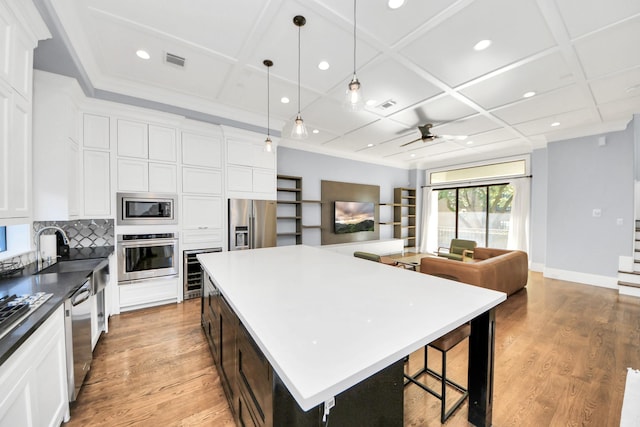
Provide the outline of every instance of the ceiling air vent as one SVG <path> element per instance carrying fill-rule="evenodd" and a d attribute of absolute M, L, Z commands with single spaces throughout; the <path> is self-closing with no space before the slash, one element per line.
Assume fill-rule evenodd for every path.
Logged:
<path fill-rule="evenodd" d="M 378 108 L 383 109 L 387 109 L 396 105 L 396 103 L 395 101 L 390 99 L 378 105 Z"/>
<path fill-rule="evenodd" d="M 185 58 L 181 57 L 177 55 L 166 52 L 166 62 L 169 63 L 176 65 L 180 67 L 184 67 L 185 62 Z"/>

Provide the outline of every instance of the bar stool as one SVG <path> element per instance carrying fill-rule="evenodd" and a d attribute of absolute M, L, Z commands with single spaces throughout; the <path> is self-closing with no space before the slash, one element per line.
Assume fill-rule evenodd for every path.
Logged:
<path fill-rule="evenodd" d="M 404 374 L 405 380 L 404 386 L 411 384 L 415 384 L 441 401 L 441 423 L 445 423 L 450 416 L 459 408 L 468 396 L 468 389 L 447 378 L 446 373 L 446 356 L 448 351 L 470 336 L 470 324 L 466 323 L 457 328 L 438 339 L 428 344 L 424 348 L 424 365 L 420 371 L 412 375 Z M 428 367 L 427 352 L 427 347 L 431 347 L 441 352 L 442 356 L 442 373 L 437 373 Z M 441 389 L 440 393 L 433 390 L 424 383 L 420 383 L 417 379 L 424 374 L 427 374 L 439 380 L 441 384 Z M 446 409 L 446 399 L 447 385 L 462 394 L 455 403 L 448 409 Z M 407 357 L 404 361 L 408 361 Z"/>

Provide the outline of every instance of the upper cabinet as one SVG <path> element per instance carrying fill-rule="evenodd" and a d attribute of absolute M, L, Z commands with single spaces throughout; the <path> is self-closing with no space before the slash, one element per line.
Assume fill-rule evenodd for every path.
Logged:
<path fill-rule="evenodd" d="M 117 170 L 117 183 L 119 191 L 156 192 L 164 192 L 173 193 L 177 192 L 177 168 L 176 164 L 178 147 L 175 129 L 156 125 L 121 119 L 117 119 L 117 153 L 118 157 Z"/>
<path fill-rule="evenodd" d="M 119 119 L 117 122 L 117 152 L 118 156 L 169 162 L 176 162 L 177 158 L 177 146 L 176 133 L 175 129 L 137 122 Z"/>
<path fill-rule="evenodd" d="M 227 156 L 227 190 L 229 198 L 246 198 L 272 200 L 276 200 L 276 157 L 275 152 L 264 152 L 264 143 L 255 141 L 252 137 L 235 132 L 226 138 Z"/>
<path fill-rule="evenodd" d="M 197 166 L 211 168 L 222 168 L 222 151 L 220 138 L 215 136 L 203 135 L 191 132 L 182 132 L 182 163 L 185 165 Z"/>
<path fill-rule="evenodd" d="M 39 40 L 51 37 L 31 0 L 17 1 L 0 0 L 0 215 L 1 223 L 22 222 L 32 215 L 32 103 L 32 85 L 33 51 Z"/>

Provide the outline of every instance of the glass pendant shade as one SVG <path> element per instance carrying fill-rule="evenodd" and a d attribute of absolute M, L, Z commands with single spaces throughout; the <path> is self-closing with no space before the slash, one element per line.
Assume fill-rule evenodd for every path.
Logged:
<path fill-rule="evenodd" d="M 271 139 L 269 138 L 271 137 L 267 137 L 265 140 L 265 144 L 263 150 L 265 152 L 269 153 L 273 152 L 273 144 Z"/>
<path fill-rule="evenodd" d="M 353 41 L 353 76 L 347 87 L 343 107 L 347 111 L 361 111 L 364 107 L 363 95 L 361 89 L 361 85 L 356 75 L 356 0 L 353 3 L 354 12 L 353 10 L 354 18 Z"/>
<path fill-rule="evenodd" d="M 296 117 L 293 128 L 292 127 L 291 137 L 295 139 L 304 139 L 308 137 L 308 132 L 303 120 L 300 114 L 299 113 Z"/>
<path fill-rule="evenodd" d="M 344 108 L 349 111 L 361 111 L 364 107 L 364 103 L 361 85 L 355 74 L 349 83 L 346 92 L 344 102 Z"/>

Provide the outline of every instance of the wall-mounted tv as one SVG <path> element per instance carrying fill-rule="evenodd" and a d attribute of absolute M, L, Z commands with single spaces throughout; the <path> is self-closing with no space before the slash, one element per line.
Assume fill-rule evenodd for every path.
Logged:
<path fill-rule="evenodd" d="M 6 233 L 6 226 L 0 226 L 0 252 L 3 252 L 7 250 Z"/>
<path fill-rule="evenodd" d="M 357 202 L 335 201 L 334 218 L 334 233 L 341 234 L 368 231 L 374 231 L 374 202 Z"/>

